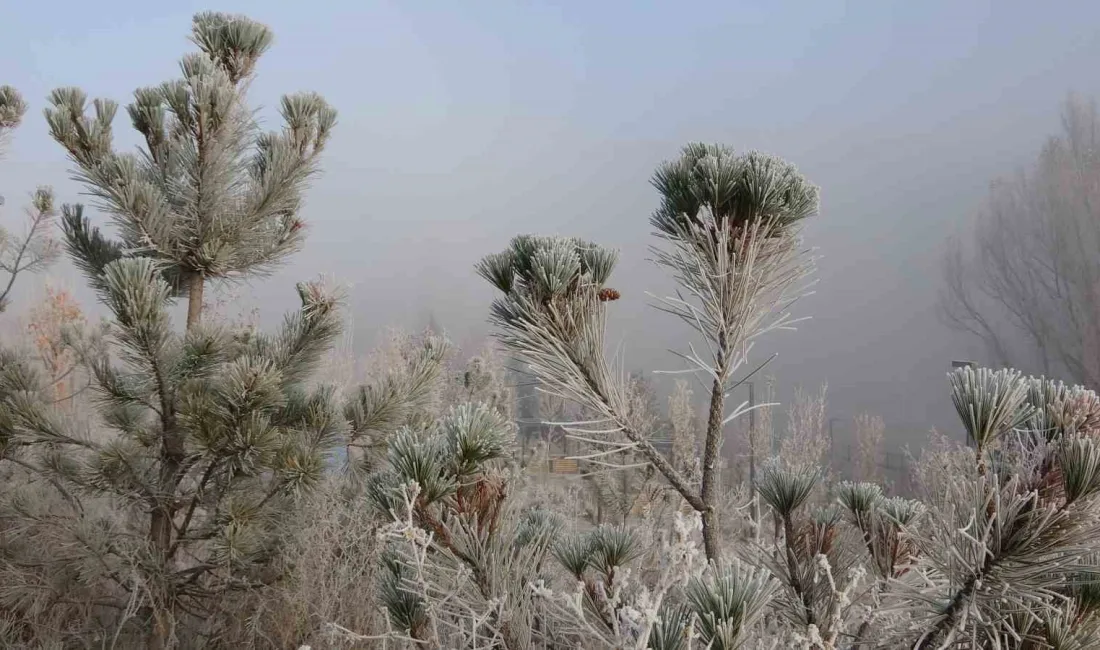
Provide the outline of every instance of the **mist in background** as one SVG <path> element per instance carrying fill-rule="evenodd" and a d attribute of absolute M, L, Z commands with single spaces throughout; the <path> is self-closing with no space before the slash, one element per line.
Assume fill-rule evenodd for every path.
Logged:
<path fill-rule="evenodd" d="M 50 89 L 70 84 L 126 104 L 135 88 L 175 78 L 193 13 L 206 9 L 244 13 L 273 27 L 276 45 L 261 61 L 251 96 L 274 125 L 274 107 L 284 91 L 317 90 L 340 111 L 340 120 L 303 214 L 312 228 L 305 249 L 272 277 L 219 293 L 231 299 L 230 313 L 256 307 L 267 324 L 295 304 L 293 282 L 323 273 L 349 285 L 348 306 L 356 348 L 364 353 L 387 326 L 424 327 L 432 316 L 461 346 L 478 346 L 488 332 L 485 322 L 493 291 L 472 272 L 475 261 L 520 233 L 577 235 L 621 250 L 621 263 L 611 282 L 624 296 L 612 305 L 608 341 L 622 345 L 628 369 L 680 369 L 669 348 L 685 348 L 685 327 L 650 307 L 645 292 L 663 293 L 672 285 L 647 259 L 656 193 L 647 182 L 654 168 L 690 140 L 713 141 L 782 155 L 822 188 L 822 212 L 807 223 L 805 241 L 821 255 L 816 293 L 796 306 L 796 315 L 813 316 L 796 331 L 773 334 L 757 343 L 756 360 L 780 353 L 766 371 L 777 376 L 780 401 L 788 401 L 794 386 L 829 384 L 829 414 L 842 432 L 861 411 L 884 416 L 889 444 L 920 443 L 930 428 L 958 434 L 944 378 L 953 359 L 980 359 L 980 345 L 944 327 L 935 312 L 944 239 L 963 230 L 981 207 L 990 181 L 1029 163 L 1047 136 L 1058 131 L 1059 104 L 1068 91 L 1100 96 L 1100 4 L 1083 2 L 707 2 L 685 3 L 588 2 L 536 3 L 223 2 L 206 4 L 103 0 L 83 4 L 23 3 L 5 8 L 0 25 L 1 82 L 20 88 L 32 109 L 0 164 L 1 219 L 15 228 L 22 204 L 37 184 L 53 184 L 61 202 L 82 201 L 61 148 L 49 139 L 41 112 Z M 46 279 L 69 286 L 89 310 L 94 299 L 72 267 L 63 262 L 42 277 L 27 277 L 8 314 L 24 313 Z M 123 111 L 114 123 L 119 144 L 137 144 Z"/>

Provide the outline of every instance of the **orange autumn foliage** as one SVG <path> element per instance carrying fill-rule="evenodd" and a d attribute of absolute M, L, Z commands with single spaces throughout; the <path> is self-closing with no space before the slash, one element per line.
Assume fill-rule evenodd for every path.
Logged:
<path fill-rule="evenodd" d="M 45 300 L 32 309 L 27 329 L 46 369 L 54 383 L 55 397 L 60 400 L 67 397 L 64 379 L 69 375 L 75 364 L 73 353 L 62 341 L 62 332 L 67 325 L 76 325 L 84 322 L 85 318 L 78 304 L 67 290 L 47 286 Z"/>

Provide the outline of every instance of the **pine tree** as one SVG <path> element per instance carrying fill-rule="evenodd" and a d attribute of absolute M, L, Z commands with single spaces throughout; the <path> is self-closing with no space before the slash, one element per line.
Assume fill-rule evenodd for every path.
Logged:
<path fill-rule="evenodd" d="M 530 648 L 536 614 L 532 586 L 561 522 L 541 511 L 518 514 L 515 500 L 508 500 L 515 477 L 502 466 L 513 441 L 513 429 L 497 410 L 484 404 L 466 404 L 453 408 L 430 431 L 420 432 L 405 428 L 389 441 L 384 464 L 369 478 L 368 497 L 380 514 L 393 522 L 382 532 L 388 546 L 382 560 L 381 598 L 394 628 L 432 647 L 485 647 L 474 640 L 500 638 L 492 647 Z M 464 629 L 463 618 L 476 621 Z"/>
<path fill-rule="evenodd" d="M 299 284 L 302 307 L 273 335 L 227 330 L 217 326 L 195 327 L 185 335 L 173 333 L 168 312 L 172 293 L 157 262 L 146 257 L 111 261 L 105 266 L 99 295 L 113 316 L 108 328 L 71 342 L 92 376 L 104 430 L 90 436 L 54 409 L 49 379 L 9 353 L 0 382 L 0 447 L 55 483 L 72 500 L 73 511 L 48 524 L 28 515 L 23 535 L 49 549 L 71 546 L 73 555 L 47 558 L 47 564 L 89 564 L 79 583 L 126 601 L 143 602 L 150 618 L 149 647 L 168 647 L 178 618 L 184 612 L 207 617 L 215 595 L 265 580 L 263 568 L 279 538 L 276 524 L 291 505 L 293 495 L 318 483 L 327 453 L 347 430 L 328 387 L 309 389 L 305 383 L 324 350 L 339 332 L 336 301 L 317 284 Z M 98 500 L 110 505 L 110 516 L 84 507 Z"/>
<path fill-rule="evenodd" d="M 65 148 L 76 167 L 75 176 L 119 230 L 119 241 L 106 237 L 83 216 L 83 205 L 65 206 L 63 224 L 70 253 L 94 284 L 101 282 L 106 265 L 119 258 L 146 257 L 157 260 L 172 291 L 188 297 L 187 325 L 192 328 L 201 318 L 204 286 L 208 279 L 234 279 L 269 271 L 302 244 L 304 223 L 299 215 L 303 192 L 317 168 L 318 160 L 336 121 L 336 112 L 316 93 L 295 93 L 281 98 L 282 131 L 262 132 L 244 100 L 259 58 L 268 50 L 274 37 L 268 27 L 240 16 L 208 12 L 194 16 L 191 39 L 201 51 L 184 56 L 180 64 L 182 78 L 137 90 L 126 112 L 145 144 L 138 155 L 114 150 L 112 124 L 119 106 L 111 100 L 95 99 L 89 114 L 86 94 L 78 88 L 58 88 L 51 93 L 46 116 L 52 137 Z"/>
<path fill-rule="evenodd" d="M 181 620 L 200 626 L 217 621 L 217 604 L 236 591 L 253 589 L 279 577 L 274 561 L 281 537 L 280 524 L 292 515 L 297 495 L 318 484 L 332 449 L 387 430 L 393 417 L 417 399 L 416 385 L 384 378 L 357 391 L 342 408 L 332 387 L 311 385 L 311 373 L 340 331 L 337 297 L 319 283 L 298 284 L 301 307 L 273 334 L 200 322 L 203 284 L 209 278 L 230 279 L 270 269 L 301 242 L 300 199 L 335 120 L 335 112 L 316 94 L 298 94 L 282 99 L 285 127 L 281 133 L 260 134 L 242 98 L 257 59 L 272 42 L 269 29 L 242 17 L 208 13 L 195 16 L 192 38 L 202 50 L 183 59 L 184 79 L 137 91 L 128 112 L 147 145 L 140 155 L 115 153 L 110 142 L 115 103 L 96 99 L 94 115 L 85 116 L 85 96 L 77 89 L 54 90 L 47 116 L 52 133 L 77 164 L 77 176 L 118 228 L 122 239 L 113 241 L 91 226 L 80 205 L 64 208 L 64 228 L 69 251 L 112 316 L 102 330 L 68 333 L 67 340 L 91 376 L 99 418 L 91 426 L 66 418 L 52 403 L 49 380 L 14 352 L 0 350 L 0 456 L 49 481 L 68 504 L 63 511 L 35 512 L 37 506 L 15 494 L 4 495 L 17 516 L 8 552 L 37 560 L 18 564 L 21 581 L 0 587 L 4 602 L 27 603 L 28 593 L 84 592 L 124 612 L 136 610 L 148 648 L 174 647 Z M 168 308 L 183 294 L 189 303 L 186 333 L 174 332 Z M 434 344 L 417 361 L 421 374 L 430 375 L 441 359 Z"/>
<path fill-rule="evenodd" d="M 621 293 L 606 285 L 617 262 L 617 252 L 574 238 L 518 236 L 505 251 L 483 258 L 477 271 L 502 293 L 492 304 L 491 319 L 506 347 L 529 365 L 549 391 L 588 407 L 606 429 L 592 432 L 592 422 L 584 426 L 587 440 L 603 435 L 608 446 L 622 446 L 624 437 L 702 517 L 708 558 L 718 559 L 719 454 L 725 425 L 747 412 L 744 405 L 726 413 L 725 398 L 753 373 L 742 373 L 754 340 L 761 334 L 792 325 L 786 308 L 805 291 L 802 282 L 812 270 L 812 258 L 801 248 L 800 223 L 818 210 L 818 191 L 788 162 L 755 152 L 739 155 L 723 145 L 689 144 L 678 159 L 661 165 L 651 180 L 663 199 L 650 220 L 663 246 L 655 248 L 657 264 L 671 273 L 681 288 L 676 296 L 663 299 L 659 308 L 679 318 L 708 344 L 706 354 L 691 349 L 680 357 L 711 383 L 710 405 L 705 431 L 700 489 L 650 442 L 651 433 L 629 411 L 626 387 L 604 358 L 605 310 Z"/>
<path fill-rule="evenodd" d="M 1087 591 L 1096 585 L 1096 541 L 1100 528 L 1096 515 L 1100 493 L 1100 444 L 1095 431 L 1100 419 L 1100 401 L 1094 392 L 1041 378 L 1023 378 L 1018 371 L 964 367 L 950 374 L 953 403 L 975 447 L 961 476 L 953 467 L 940 467 L 926 500 L 929 511 L 923 526 L 909 533 L 926 572 L 938 579 L 907 585 L 899 597 L 913 600 L 917 627 L 905 644 L 923 650 L 967 643 L 974 647 L 1095 647 L 1098 641 L 1095 602 L 1089 602 Z M 1065 634 L 1068 621 L 1076 621 L 1078 641 L 1061 645 L 1054 641 Z"/>

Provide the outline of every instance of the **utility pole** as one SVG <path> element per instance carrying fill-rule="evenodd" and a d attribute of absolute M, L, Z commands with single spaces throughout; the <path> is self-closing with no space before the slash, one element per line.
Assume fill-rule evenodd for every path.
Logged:
<path fill-rule="evenodd" d="M 834 423 L 840 420 L 840 418 L 832 417 L 828 419 L 828 432 L 830 445 L 829 448 L 829 456 L 830 468 L 832 467 L 835 457 L 835 436 Z"/>

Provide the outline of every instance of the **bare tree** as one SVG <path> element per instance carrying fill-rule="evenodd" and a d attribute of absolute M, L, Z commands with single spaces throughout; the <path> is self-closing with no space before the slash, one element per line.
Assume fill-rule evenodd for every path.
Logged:
<path fill-rule="evenodd" d="M 883 451 L 883 442 L 885 426 L 883 419 L 879 416 L 863 413 L 855 417 L 855 433 L 857 449 L 857 455 L 855 464 L 853 468 L 857 480 L 864 481 L 881 482 L 883 478 L 881 468 L 884 462 Z"/>
<path fill-rule="evenodd" d="M 41 187 L 33 193 L 31 206 L 26 210 L 27 218 L 25 226 L 19 234 L 14 234 L 0 227 L 0 271 L 7 275 L 0 282 L 0 312 L 5 311 L 9 303 L 9 297 L 20 274 L 39 272 L 48 266 L 57 258 L 59 250 L 57 243 L 50 235 L 50 226 L 57 214 L 52 192 L 49 188 Z"/>
<path fill-rule="evenodd" d="M 52 191 L 48 188 L 43 187 L 37 189 L 32 198 L 32 205 L 27 211 L 28 221 L 21 234 L 13 234 L 0 225 L 0 270 L 8 276 L 0 281 L 0 312 L 4 311 L 9 302 L 9 296 L 20 274 L 40 271 L 56 259 L 58 250 L 55 241 L 49 237 L 49 227 L 56 214 Z M 19 92 L 10 86 L 0 86 L 0 155 L 12 130 L 20 125 L 28 107 Z M 0 206 L 4 202 L 0 195 Z"/>
<path fill-rule="evenodd" d="M 993 362 L 1066 378 L 1092 387 L 1100 383 L 1100 199 L 1100 124 L 1095 103 L 1071 95 L 1064 103 L 1061 134 L 1048 139 L 1032 168 L 993 183 L 987 205 L 976 224 L 971 251 L 955 240 L 945 259 L 946 286 L 940 304 L 948 324 L 981 338 Z"/>
<path fill-rule="evenodd" d="M 678 470 L 688 475 L 696 474 L 695 466 L 698 455 L 698 418 L 693 403 L 693 393 L 687 380 L 677 379 L 673 393 L 668 397 L 668 412 L 670 427 L 672 462 Z"/>
<path fill-rule="evenodd" d="M 793 401 L 788 409 L 787 418 L 787 435 L 780 444 L 780 455 L 787 461 L 796 466 L 817 467 L 828 467 L 831 460 L 831 445 L 826 426 L 827 397 L 827 386 L 823 385 L 818 394 L 812 395 L 800 388 L 796 388 Z"/>

